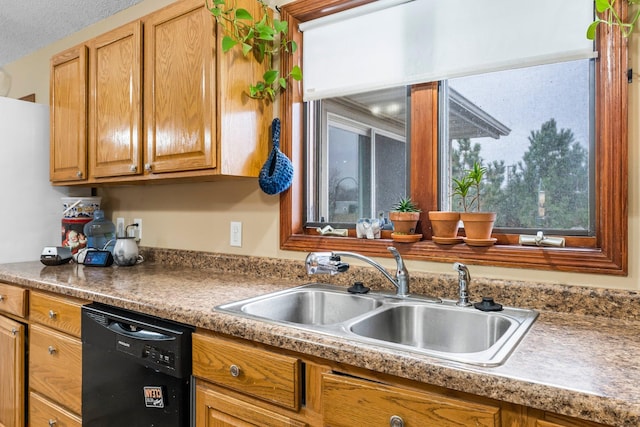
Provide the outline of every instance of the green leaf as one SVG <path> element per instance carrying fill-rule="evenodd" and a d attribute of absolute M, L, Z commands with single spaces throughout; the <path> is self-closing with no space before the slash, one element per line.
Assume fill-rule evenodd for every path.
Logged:
<path fill-rule="evenodd" d="M 219 5 L 226 5 L 226 0 L 214 0 L 214 5 L 218 6 Z"/>
<path fill-rule="evenodd" d="M 244 43 L 242 45 L 243 56 L 247 56 L 250 51 L 251 51 L 252 47 L 250 44 Z"/>
<path fill-rule="evenodd" d="M 597 20 L 595 21 L 589 25 L 588 30 L 587 28 L 586 38 L 590 40 L 595 40 L 597 27 L 601 20 Z"/>
<path fill-rule="evenodd" d="M 237 8 L 235 15 L 236 19 L 251 20 L 253 20 L 253 17 L 246 9 L 240 8 L 238 10 Z"/>
<path fill-rule="evenodd" d="M 234 39 L 229 36 L 224 36 L 222 42 L 222 46 L 223 52 L 227 52 L 234 47 L 237 43 Z"/>
<path fill-rule="evenodd" d="M 270 86 L 275 81 L 279 74 L 277 70 L 270 70 L 266 72 L 265 72 L 263 76 L 264 79 L 266 84 Z"/>
<path fill-rule="evenodd" d="M 275 96 L 276 94 L 274 90 L 270 87 L 268 88 L 266 88 L 265 91 L 268 97 L 271 101 L 273 101 L 275 100 Z"/>
<path fill-rule="evenodd" d="M 221 16 L 221 10 L 217 8 L 211 8 L 210 11 L 213 16 L 217 18 L 217 17 Z"/>
<path fill-rule="evenodd" d="M 296 52 L 297 48 L 297 43 L 295 41 L 291 40 L 290 43 L 290 52 L 292 53 Z"/>
<path fill-rule="evenodd" d="M 601 13 L 612 7 L 611 3 L 607 0 L 595 0 L 595 4 L 597 12 Z"/>
<path fill-rule="evenodd" d="M 294 65 L 291 70 L 290 75 L 294 80 L 299 81 L 302 79 L 302 72 L 299 66 L 298 65 Z"/>
<path fill-rule="evenodd" d="M 276 32 L 280 32 L 286 34 L 288 30 L 288 25 L 287 21 L 279 21 L 281 20 L 274 19 L 273 26 Z"/>
<path fill-rule="evenodd" d="M 282 77 L 278 79 L 279 86 L 283 89 L 286 89 L 287 85 L 286 80 L 284 77 Z"/>
<path fill-rule="evenodd" d="M 259 24 L 260 25 L 256 25 L 257 37 L 258 39 L 270 41 L 275 39 L 275 35 L 276 33 L 273 28 L 267 25 L 263 25 Z"/>

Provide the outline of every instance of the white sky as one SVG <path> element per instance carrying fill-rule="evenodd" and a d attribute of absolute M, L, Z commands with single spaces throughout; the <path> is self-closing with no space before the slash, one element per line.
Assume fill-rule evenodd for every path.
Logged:
<path fill-rule="evenodd" d="M 477 138 L 471 142 L 481 142 L 481 156 L 487 161 L 504 159 L 507 166 L 514 164 L 521 159 L 529 144 L 528 138 L 533 130 L 539 130 L 542 124 L 552 118 L 556 120 L 558 131 L 563 128 L 572 130 L 576 141 L 588 148 L 590 102 L 589 101 L 589 60 L 583 60 L 522 69 L 517 69 L 464 78 L 449 80 L 450 85 L 465 97 L 511 129 L 510 134 L 497 140 L 490 138 Z"/>

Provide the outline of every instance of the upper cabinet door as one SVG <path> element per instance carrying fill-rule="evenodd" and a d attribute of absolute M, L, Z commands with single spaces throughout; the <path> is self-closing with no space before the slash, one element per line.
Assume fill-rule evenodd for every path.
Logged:
<path fill-rule="evenodd" d="M 145 136 L 146 140 L 145 171 L 153 173 L 216 168 L 216 141 L 215 52 L 216 45 L 215 30 L 215 21 L 202 0 L 181 1 L 144 18 L 144 34 Z"/>
<path fill-rule="evenodd" d="M 87 48 L 82 45 L 53 56 L 51 60 L 50 97 L 50 132 L 51 136 L 50 151 L 50 178 L 52 182 L 69 181 L 82 181 L 87 179 L 87 127 L 86 123 L 87 101 Z"/>
<path fill-rule="evenodd" d="M 142 88 L 141 84 L 142 62 L 142 25 L 140 21 L 136 21 L 102 35 L 92 40 L 90 44 L 90 80 L 89 155 L 91 176 L 96 178 L 142 174 Z"/>

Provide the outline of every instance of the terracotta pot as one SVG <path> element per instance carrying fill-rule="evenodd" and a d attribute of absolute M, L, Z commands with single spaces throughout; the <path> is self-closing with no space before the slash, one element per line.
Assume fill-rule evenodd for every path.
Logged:
<path fill-rule="evenodd" d="M 428 215 L 432 228 L 432 235 L 436 237 L 445 238 L 455 238 L 458 232 L 460 217 L 460 212 L 438 211 L 429 211 Z"/>
<path fill-rule="evenodd" d="M 389 214 L 389 219 L 393 222 L 394 232 L 398 233 L 411 234 L 415 233 L 420 214 L 419 212 L 404 212 L 391 211 Z"/>
<path fill-rule="evenodd" d="M 491 238 L 491 234 L 496 217 L 496 212 L 470 212 L 466 213 L 461 213 L 460 216 L 464 224 L 465 234 L 468 239 L 479 240 L 487 240 Z"/>

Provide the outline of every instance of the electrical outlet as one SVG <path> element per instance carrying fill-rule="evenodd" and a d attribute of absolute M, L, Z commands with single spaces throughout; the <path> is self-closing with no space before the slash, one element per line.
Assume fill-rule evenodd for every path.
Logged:
<path fill-rule="evenodd" d="M 133 223 L 138 225 L 136 226 L 138 227 L 132 227 L 129 229 L 133 231 L 133 235 L 136 239 L 138 241 L 142 240 L 142 219 L 140 218 L 134 218 Z"/>
<path fill-rule="evenodd" d="M 124 237 L 125 235 L 125 218 L 121 217 L 117 217 L 116 220 L 116 237 Z"/>
<path fill-rule="evenodd" d="M 242 222 L 238 222 L 232 221 L 230 224 L 230 246 L 241 247 L 242 245 Z"/>

